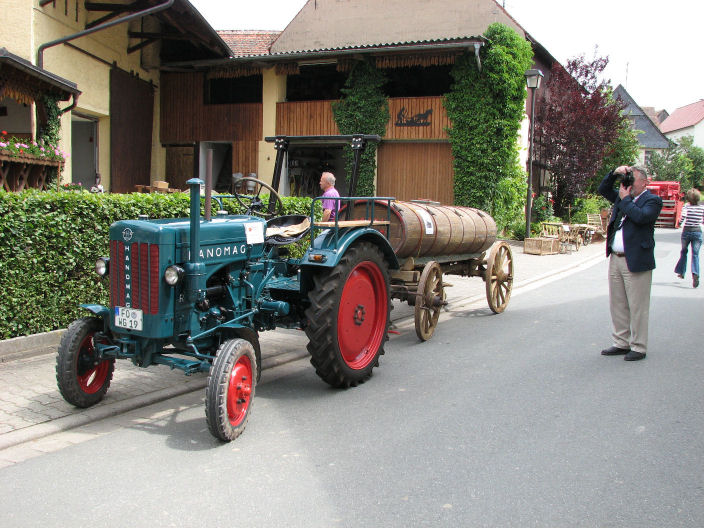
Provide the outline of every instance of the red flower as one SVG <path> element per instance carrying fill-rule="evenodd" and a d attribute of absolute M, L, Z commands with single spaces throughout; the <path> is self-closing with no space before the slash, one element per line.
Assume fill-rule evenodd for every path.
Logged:
<path fill-rule="evenodd" d="M 7 135 L 7 131 L 4 130 L 0 132 L 0 134 L 4 136 L 5 135 Z"/>

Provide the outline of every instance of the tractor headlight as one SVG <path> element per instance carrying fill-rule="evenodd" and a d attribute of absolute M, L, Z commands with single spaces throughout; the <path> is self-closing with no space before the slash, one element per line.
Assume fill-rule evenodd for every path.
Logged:
<path fill-rule="evenodd" d="M 105 257 L 101 257 L 96 260 L 95 266 L 95 270 L 98 275 L 102 277 L 107 275 L 109 272 L 109 258 Z"/>
<path fill-rule="evenodd" d="M 185 274 L 184 269 L 176 265 L 172 265 L 167 267 L 164 274 L 164 278 L 166 282 L 169 286 L 174 286 L 181 282 Z"/>

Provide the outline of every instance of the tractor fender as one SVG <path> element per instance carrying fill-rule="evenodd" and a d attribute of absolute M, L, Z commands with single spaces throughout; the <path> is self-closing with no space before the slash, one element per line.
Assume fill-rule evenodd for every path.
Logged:
<path fill-rule="evenodd" d="M 336 244 L 334 231 L 330 230 L 316 238 L 315 242 L 306 252 L 301 261 L 301 267 L 320 268 L 333 268 L 338 264 L 349 247 L 359 241 L 366 241 L 376 245 L 382 252 L 391 270 L 400 268 L 398 260 L 387 238 L 374 228 L 366 227 L 349 229 L 340 229 Z M 316 258 L 322 258 L 322 260 L 313 260 Z"/>
<path fill-rule="evenodd" d="M 105 306 L 97 304 L 81 304 L 80 307 L 88 311 L 101 318 L 102 318 L 104 326 L 104 331 L 107 331 L 109 328 L 110 316 L 111 312 L 109 308 Z"/>

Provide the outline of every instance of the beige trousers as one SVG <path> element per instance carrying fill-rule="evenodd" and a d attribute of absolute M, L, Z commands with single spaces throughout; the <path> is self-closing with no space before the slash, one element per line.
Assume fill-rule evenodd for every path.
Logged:
<path fill-rule="evenodd" d="M 652 270 L 641 272 L 632 272 L 628 270 L 625 257 L 619 257 L 612 254 L 609 263 L 609 278 L 610 310 L 612 322 L 612 329 L 613 345 L 619 348 L 629 348 L 634 351 L 643 353 L 647 352 L 649 311 L 652 276 Z"/>

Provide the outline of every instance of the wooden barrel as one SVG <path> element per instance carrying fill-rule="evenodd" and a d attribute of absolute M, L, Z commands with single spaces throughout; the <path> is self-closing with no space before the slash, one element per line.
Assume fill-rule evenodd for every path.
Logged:
<path fill-rule="evenodd" d="M 386 201 L 376 201 L 374 205 L 374 217 L 379 220 L 390 220 L 388 239 L 398 258 L 480 253 L 491 247 L 496 238 L 496 226 L 492 217 L 486 213 L 477 209 L 465 207 L 440 205 L 434 202 L 408 202 L 398 201 L 392 202 L 390 212 Z M 352 218 L 358 219 L 368 218 L 371 214 L 366 202 L 360 201 L 354 204 Z M 386 230 L 384 226 L 376 228 L 386 236 Z"/>

